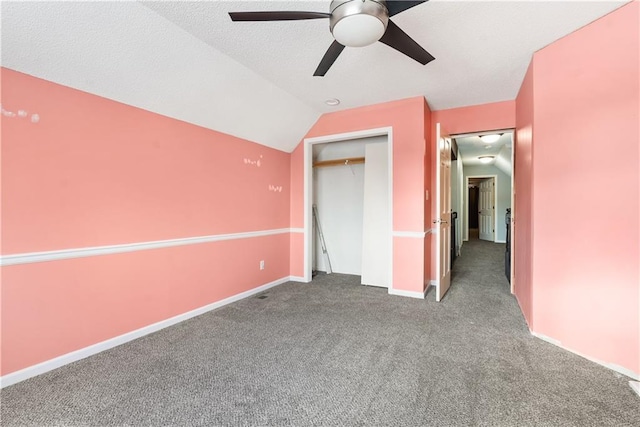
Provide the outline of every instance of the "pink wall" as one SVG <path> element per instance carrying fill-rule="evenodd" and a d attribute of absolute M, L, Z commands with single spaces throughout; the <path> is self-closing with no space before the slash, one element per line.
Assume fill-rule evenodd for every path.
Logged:
<path fill-rule="evenodd" d="M 344 133 L 393 126 L 393 231 L 424 232 L 424 197 L 425 117 L 429 115 L 425 111 L 425 105 L 423 96 L 326 114 L 317 121 L 304 138 Z M 424 287 L 424 257 L 422 246 L 416 251 L 414 242 L 406 242 L 416 238 L 394 237 L 394 260 L 402 259 L 406 269 L 397 268 L 394 261 L 393 287 L 397 289 L 422 292 Z M 292 189 L 291 200 L 291 218 L 295 221 L 292 226 L 302 226 L 303 206 L 303 188 Z M 302 181 L 303 148 L 301 143 L 294 152 L 292 158 L 292 181 Z M 292 260 L 291 271 L 302 271 L 301 267 Z"/>
<path fill-rule="evenodd" d="M 290 228 L 304 228 L 304 211 L 303 207 L 304 203 L 304 149 L 303 144 L 299 144 L 291 154 L 290 161 L 290 169 L 291 173 L 290 180 L 291 197 L 290 206 Z"/>
<path fill-rule="evenodd" d="M 640 274 L 638 268 L 640 256 L 639 161 L 640 81 L 639 2 L 633 2 L 537 52 L 534 58 L 533 220 L 535 235 L 533 242 L 533 331 L 560 341 L 563 346 L 601 361 L 617 365 L 640 375 Z"/>
<path fill-rule="evenodd" d="M 288 262 L 289 238 L 288 233 L 271 236 L 91 257 L 2 267 L 2 374 L 4 375 L 192 310 L 287 276 L 289 267 Z M 261 258 L 269 268 L 261 272 L 257 267 Z"/>
<path fill-rule="evenodd" d="M 307 134 L 306 138 L 391 126 L 393 127 L 393 142 L 394 146 L 393 157 L 394 176 L 393 191 L 394 196 L 393 225 L 394 230 L 411 231 L 422 231 L 424 222 L 422 196 L 423 190 L 423 161 L 425 153 L 424 138 L 424 97 L 416 97 L 408 99 L 330 113 L 322 115 Z"/>
<path fill-rule="evenodd" d="M 284 228 L 289 228 L 290 155 L 259 145 L 2 68 L 2 108 L 12 111 L 27 110 L 28 117 L 2 117 L 2 251 L 3 255 Z M 289 275 L 289 233 L 270 236 L 92 257 L 2 267 L 2 371 L 3 375 L 222 299 Z M 282 186 L 282 191 L 269 191 L 269 185 Z M 259 260 L 265 260 L 267 269 L 259 271 Z M 30 121 L 33 113 L 40 115 L 37 124 Z M 260 160 L 260 165 L 247 163 Z"/>
<path fill-rule="evenodd" d="M 289 228 L 289 155 L 250 142 L 124 105 L 8 70 L 2 69 L 2 99 L 4 108 L 38 113 L 41 121 L 34 123 L 27 119 L 3 117 L 3 203 L 6 209 L 2 213 L 3 226 L 2 245 L 5 254 L 50 250 L 277 228 Z M 268 184 L 285 186 L 281 193 L 268 192 Z M 244 158 L 261 161 L 261 167 L 244 164 Z"/>
<path fill-rule="evenodd" d="M 435 161 L 437 145 L 436 140 L 436 124 L 440 122 L 442 135 L 452 135 L 492 130 L 515 128 L 516 123 L 515 118 L 515 101 L 498 102 L 443 110 L 432 111 L 431 120 L 431 143 L 429 150 L 433 165 Z M 435 203 L 437 186 L 436 168 L 435 164 L 431 169 L 431 186 L 432 192 L 430 217 L 434 219 L 438 216 Z M 431 256 L 431 280 L 436 280 L 436 263 L 435 256 Z M 432 239 L 430 251 L 434 255 L 437 249 L 435 239 Z"/>
<path fill-rule="evenodd" d="M 514 128 L 515 124 L 515 101 L 512 100 L 471 106 L 442 110 L 433 111 L 432 123 L 441 123 L 441 128 L 444 134 L 452 135 L 491 130 Z"/>
<path fill-rule="evenodd" d="M 528 69 L 516 100 L 516 127 L 514 153 L 514 183 L 515 187 L 513 220 L 514 263 L 512 267 L 514 276 L 514 286 L 515 294 L 529 328 L 533 330 L 533 318 L 532 305 L 533 301 L 532 276 L 532 244 L 533 240 L 532 207 L 532 180 L 533 176 L 532 163 L 532 154 L 534 92 L 533 79 L 533 62 Z"/>

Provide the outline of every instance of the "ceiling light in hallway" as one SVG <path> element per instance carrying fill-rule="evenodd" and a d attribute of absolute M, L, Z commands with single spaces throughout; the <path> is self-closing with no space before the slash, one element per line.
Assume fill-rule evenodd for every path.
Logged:
<path fill-rule="evenodd" d="M 479 161 L 486 164 L 490 163 L 494 160 L 495 156 L 481 156 L 477 158 L 479 159 Z"/>
<path fill-rule="evenodd" d="M 480 136 L 480 138 L 483 142 L 488 143 L 493 143 L 499 140 L 499 139 L 501 135 L 497 134 L 487 134 L 489 135 L 484 135 Z"/>

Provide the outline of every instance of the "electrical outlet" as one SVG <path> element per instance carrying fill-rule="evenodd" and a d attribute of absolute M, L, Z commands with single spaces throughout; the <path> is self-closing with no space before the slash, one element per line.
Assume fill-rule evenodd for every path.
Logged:
<path fill-rule="evenodd" d="M 265 266 L 265 262 L 266 261 L 262 260 L 260 262 L 260 270 L 264 270 Z"/>

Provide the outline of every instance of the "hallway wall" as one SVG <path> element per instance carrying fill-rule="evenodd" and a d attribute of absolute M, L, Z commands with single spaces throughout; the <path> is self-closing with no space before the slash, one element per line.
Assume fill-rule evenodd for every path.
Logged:
<path fill-rule="evenodd" d="M 512 266 L 514 278 L 514 292 L 529 328 L 533 330 L 533 291 L 532 252 L 534 236 L 533 231 L 533 194 L 532 190 L 533 172 L 533 157 L 534 93 L 534 63 L 532 62 L 529 66 L 516 100 L 516 129 L 514 141 L 514 211 L 512 216 L 514 243 L 513 254 L 514 262 Z"/>

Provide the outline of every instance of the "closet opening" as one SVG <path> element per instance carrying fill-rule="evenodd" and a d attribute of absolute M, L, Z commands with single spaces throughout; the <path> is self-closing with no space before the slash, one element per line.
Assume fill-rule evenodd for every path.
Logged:
<path fill-rule="evenodd" d="M 392 268 L 392 153 L 390 129 L 381 129 L 315 138 L 305 140 L 305 281 L 310 281 L 314 274 L 337 273 L 360 276 L 363 285 L 391 288 Z"/>

